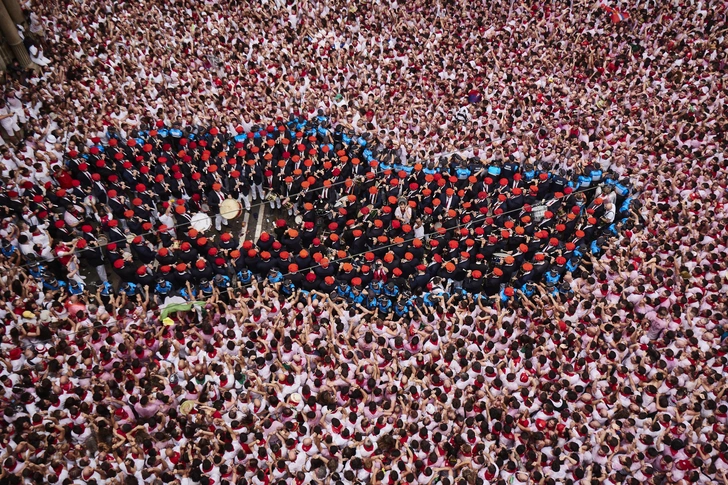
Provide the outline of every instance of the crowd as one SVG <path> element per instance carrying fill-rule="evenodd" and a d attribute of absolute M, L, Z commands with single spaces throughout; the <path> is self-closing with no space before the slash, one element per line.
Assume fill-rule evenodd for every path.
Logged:
<path fill-rule="evenodd" d="M 381 484 L 728 484 L 726 369 L 726 179 L 726 4 L 715 1 L 600 3 L 582 2 L 342 1 L 191 2 L 30 2 L 26 42 L 40 71 L 9 70 L 1 99 L 0 282 L 0 484 L 114 485 Z M 226 211 L 253 211 L 263 203 L 276 227 L 249 240 Z M 193 227 L 203 213 L 210 228 Z"/>

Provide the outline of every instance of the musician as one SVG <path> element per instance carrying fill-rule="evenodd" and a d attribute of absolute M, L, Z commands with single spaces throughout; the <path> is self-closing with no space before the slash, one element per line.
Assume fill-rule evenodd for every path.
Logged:
<path fill-rule="evenodd" d="M 134 215 L 143 221 L 154 222 L 154 210 L 152 206 L 145 202 L 140 198 L 136 198 L 132 201 Z"/>
<path fill-rule="evenodd" d="M 567 214 L 567 219 L 565 223 L 565 227 L 564 234 L 567 239 L 571 237 L 574 232 L 579 221 L 576 214 L 572 212 Z"/>
<path fill-rule="evenodd" d="M 126 210 L 124 214 L 125 219 L 121 221 L 126 225 L 129 233 L 135 234 L 140 234 L 144 232 L 143 227 L 144 222 L 142 218 L 134 214 L 134 211 L 130 210 Z"/>
<path fill-rule="evenodd" d="M 105 267 L 105 260 L 103 251 L 99 246 L 97 239 L 92 235 L 93 239 L 89 239 L 79 240 L 76 246 L 77 249 L 82 250 L 81 256 L 87 263 L 95 268 L 102 283 L 108 283 L 108 276 Z"/>
<path fill-rule="evenodd" d="M 229 251 L 238 248 L 238 242 L 234 239 L 230 233 L 225 232 L 220 235 L 220 241 L 219 246 L 220 250 L 225 250 Z"/>
<path fill-rule="evenodd" d="M 171 266 L 176 263 L 177 259 L 174 249 L 166 247 L 161 247 L 157 252 L 155 257 L 158 262 L 160 266 Z"/>
<path fill-rule="evenodd" d="M 294 263 L 302 270 L 306 270 L 311 267 L 314 263 L 314 261 L 307 250 L 303 249 L 299 251 L 298 255 L 294 257 Z"/>
<path fill-rule="evenodd" d="M 409 252 L 405 252 L 400 261 L 399 269 L 401 269 L 403 277 L 407 279 L 416 273 L 419 262 L 412 253 L 408 251 Z"/>
<path fill-rule="evenodd" d="M 516 187 L 512 189 L 512 195 L 506 202 L 507 210 L 512 211 L 519 210 L 524 204 L 525 199 L 524 198 L 523 191 L 520 187 Z"/>
<path fill-rule="evenodd" d="M 95 173 L 91 175 L 93 183 L 91 189 L 91 193 L 100 203 L 104 204 L 108 204 L 108 199 L 107 190 L 105 186 L 101 181 L 101 174 Z"/>
<path fill-rule="evenodd" d="M 279 187 L 280 183 L 280 178 L 276 176 L 272 168 L 268 167 L 264 171 L 263 187 L 265 192 L 274 194 L 278 192 Z M 271 208 L 274 209 L 274 205 L 271 205 Z"/>
<path fill-rule="evenodd" d="M 336 190 L 332 188 L 332 182 L 327 179 L 322 182 L 322 188 L 318 192 L 318 197 L 317 206 L 323 210 L 327 210 L 335 204 L 336 200 Z"/>
<path fill-rule="evenodd" d="M 196 249 L 191 246 L 190 242 L 183 242 L 180 247 L 180 251 L 178 252 L 179 260 L 185 263 L 191 264 L 198 260 L 198 253 Z"/>
<path fill-rule="evenodd" d="M 131 248 L 133 251 L 142 262 L 144 264 L 151 264 L 156 258 L 156 254 L 154 250 L 150 248 L 150 246 L 146 240 L 140 235 L 134 237 L 133 242 L 132 240 Z"/>
<path fill-rule="evenodd" d="M 295 153 L 291 158 L 292 163 L 288 163 L 285 168 L 284 172 L 287 177 L 293 175 L 296 171 L 300 171 L 304 168 L 303 163 L 300 156 Z"/>
<path fill-rule="evenodd" d="M 373 185 L 368 188 L 366 199 L 366 204 L 378 209 L 383 205 L 384 199 L 384 195 L 377 185 Z"/>
<path fill-rule="evenodd" d="M 384 196 L 385 200 L 390 201 L 393 199 L 396 200 L 399 198 L 402 193 L 403 188 L 403 184 L 401 180 L 396 178 L 392 178 L 389 182 L 389 186 L 385 188 Z"/>
<path fill-rule="evenodd" d="M 269 251 L 269 252 L 273 250 L 273 243 L 276 242 L 266 231 L 263 231 L 255 244 L 259 251 Z"/>
<path fill-rule="evenodd" d="M 263 192 L 263 186 L 264 174 L 258 162 L 253 164 L 247 164 L 248 176 L 250 182 L 252 193 L 252 202 L 260 198 L 261 201 L 265 200 L 265 196 Z"/>
<path fill-rule="evenodd" d="M 524 234 L 528 236 L 533 236 L 535 230 L 535 226 L 530 215 L 530 207 L 528 213 L 521 212 L 522 216 L 520 217 L 521 225 L 524 230 Z"/>
<path fill-rule="evenodd" d="M 245 252 L 243 260 L 244 262 L 244 266 L 248 269 L 253 273 L 258 274 L 258 264 L 260 261 L 260 257 L 255 249 L 250 249 Z"/>
<path fill-rule="evenodd" d="M 558 213 L 558 209 L 562 206 L 563 193 L 559 192 L 555 192 L 550 199 L 545 202 L 546 208 L 554 214 Z"/>
<path fill-rule="evenodd" d="M 544 213 L 543 218 L 539 223 L 538 227 L 542 230 L 551 231 L 549 230 L 553 229 L 556 223 L 556 219 L 554 217 L 554 213 L 548 210 Z"/>
<path fill-rule="evenodd" d="M 243 178 L 240 171 L 236 169 L 231 171 L 230 176 L 227 180 L 227 184 L 230 197 L 239 201 L 244 206 L 245 210 L 249 211 L 251 207 L 250 200 L 250 188 Z"/>
<path fill-rule="evenodd" d="M 538 193 L 539 189 L 537 185 L 530 185 L 527 192 L 524 195 L 524 205 L 527 205 L 531 206 L 539 204 L 541 199 L 538 197 Z"/>
<path fill-rule="evenodd" d="M 184 263 L 178 263 L 175 268 L 174 277 L 174 285 L 176 289 L 181 290 L 186 289 L 192 279 L 192 275 L 188 269 L 188 265 Z M 189 299 L 193 295 L 188 295 Z"/>
<path fill-rule="evenodd" d="M 215 227 L 217 231 L 221 231 L 221 225 L 227 226 L 229 225 L 228 220 L 221 215 L 220 210 L 220 205 L 225 200 L 226 196 L 222 190 L 222 185 L 216 182 L 212 184 L 212 191 L 207 194 L 207 199 L 211 212 L 215 214 Z"/>
<path fill-rule="evenodd" d="M 132 265 L 127 263 L 123 258 L 119 258 L 113 262 L 114 271 L 122 281 L 122 286 L 126 283 L 134 281 L 136 277 L 136 273 Z"/>
<path fill-rule="evenodd" d="M 317 193 L 310 190 L 310 186 L 309 181 L 305 180 L 301 182 L 300 187 L 301 187 L 299 192 L 296 196 L 296 200 L 294 206 L 295 210 L 298 211 L 306 206 L 307 203 L 313 205 L 317 198 Z"/>
<path fill-rule="evenodd" d="M 61 208 L 66 209 L 72 205 L 72 202 L 65 189 L 60 189 L 55 192 L 49 191 L 48 194 L 48 198 L 54 206 Z"/>
<path fill-rule="evenodd" d="M 178 171 L 179 172 L 175 172 L 170 183 L 170 190 L 174 198 L 181 199 L 188 198 L 188 188 L 185 182 L 183 173 Z"/>
<path fill-rule="evenodd" d="M 114 244 L 121 250 L 126 249 L 127 247 L 126 235 L 124 233 L 118 226 L 119 222 L 117 219 L 111 219 L 108 224 L 108 230 L 107 234 L 109 242 Z"/>
<path fill-rule="evenodd" d="M 293 176 L 287 175 L 284 180 L 284 184 L 280 188 L 283 199 L 282 204 L 288 208 L 288 214 L 289 216 L 293 215 L 293 211 L 296 200 L 297 195 L 300 191 L 300 185 L 294 181 Z"/>
<path fill-rule="evenodd" d="M 359 193 L 359 189 L 358 185 L 355 185 L 351 179 L 346 179 L 341 190 L 341 196 L 353 195 L 358 198 L 360 194 Z"/>
<path fill-rule="evenodd" d="M 170 186 L 165 179 L 165 176 L 162 174 L 157 174 L 154 180 L 153 189 L 155 193 L 159 198 L 159 200 L 168 200 L 172 195 Z"/>
<path fill-rule="evenodd" d="M 302 243 L 301 238 L 298 231 L 294 229 L 287 229 L 286 233 L 283 236 L 281 243 L 286 249 L 288 251 L 295 254 L 300 252 L 302 248 Z"/>
<path fill-rule="evenodd" d="M 151 269 L 146 266 L 147 265 L 143 265 L 137 268 L 136 283 L 139 287 L 147 287 L 153 290 L 155 281 L 155 276 Z"/>
<path fill-rule="evenodd" d="M 138 176 L 138 172 L 133 168 L 133 163 L 126 161 L 122 164 L 122 168 L 120 172 L 122 180 L 126 183 L 127 186 L 133 186 L 136 182 Z"/>
<path fill-rule="evenodd" d="M 214 276 L 213 270 L 210 264 L 203 258 L 198 258 L 190 267 L 190 272 L 193 281 L 198 282 L 202 281 L 204 279 L 209 280 Z"/>
<path fill-rule="evenodd" d="M 260 259 L 257 264 L 257 273 L 261 276 L 265 277 L 269 275 L 270 271 L 273 269 L 277 269 L 277 263 L 272 258 L 272 254 L 268 251 L 260 251 Z"/>
<path fill-rule="evenodd" d="M 453 188 L 447 188 L 444 194 L 440 196 L 440 206 L 442 210 L 446 213 L 450 210 L 459 207 L 460 202 L 460 198 L 455 192 Z"/>
<path fill-rule="evenodd" d="M 142 165 L 139 170 L 140 174 L 137 182 L 137 192 L 141 193 L 139 195 L 144 201 L 145 199 L 141 194 L 147 191 L 147 187 L 151 187 L 154 183 L 154 178 L 150 174 L 150 167 L 146 165 Z M 152 198 L 150 194 L 149 200 L 150 206 L 151 204 Z"/>
<path fill-rule="evenodd" d="M 303 232 L 301 236 L 302 244 L 305 248 L 309 248 L 317 236 L 318 231 L 314 221 L 308 221 L 304 222 L 304 228 Z M 314 212 L 314 218 L 315 216 L 315 211 L 308 211 L 310 212 Z"/>

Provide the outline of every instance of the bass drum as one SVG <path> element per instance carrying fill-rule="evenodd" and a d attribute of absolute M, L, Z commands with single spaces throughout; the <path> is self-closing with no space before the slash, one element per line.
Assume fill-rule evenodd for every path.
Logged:
<path fill-rule="evenodd" d="M 242 207 L 241 203 L 237 200 L 230 198 L 226 198 L 220 205 L 220 214 L 224 219 L 230 220 L 238 218 L 242 213 Z"/>
<path fill-rule="evenodd" d="M 198 212 L 191 217 L 191 222 L 190 226 L 195 229 L 198 233 L 202 234 L 209 230 L 212 226 L 212 221 L 210 217 L 206 213 L 202 212 Z"/>

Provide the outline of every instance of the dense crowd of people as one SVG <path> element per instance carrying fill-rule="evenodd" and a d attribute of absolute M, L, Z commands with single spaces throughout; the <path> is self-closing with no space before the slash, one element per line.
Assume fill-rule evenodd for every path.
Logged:
<path fill-rule="evenodd" d="M 114 485 L 383 484 L 728 484 L 726 370 L 726 179 L 726 4 L 712 1 L 611 3 L 557 2 L 272 2 L 30 2 L 25 41 L 40 72 L 9 66 L 1 102 L 0 324 L 0 484 Z M 255 237 L 238 229 L 240 214 L 262 206 L 275 218 L 274 228 Z"/>

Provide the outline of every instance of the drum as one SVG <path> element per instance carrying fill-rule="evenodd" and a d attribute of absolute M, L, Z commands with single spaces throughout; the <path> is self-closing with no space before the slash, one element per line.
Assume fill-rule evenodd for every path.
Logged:
<path fill-rule="evenodd" d="M 190 226 L 196 230 L 200 233 L 203 233 L 209 230 L 212 226 L 212 220 L 208 215 L 203 212 L 195 213 L 191 218 L 191 222 Z"/>
<path fill-rule="evenodd" d="M 220 215 L 224 218 L 230 220 L 235 219 L 242 214 L 242 204 L 237 200 L 230 198 L 226 198 L 220 205 Z"/>
<path fill-rule="evenodd" d="M 534 205 L 532 208 L 532 213 L 533 219 L 536 223 L 542 220 L 546 211 L 547 211 L 547 206 L 542 204 L 543 205 Z"/>

